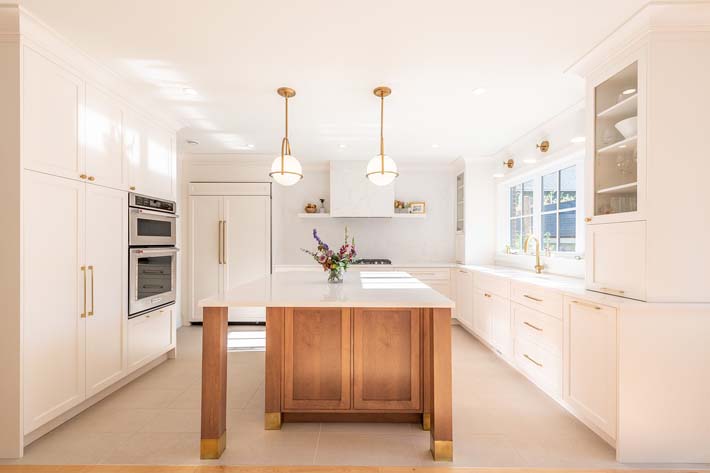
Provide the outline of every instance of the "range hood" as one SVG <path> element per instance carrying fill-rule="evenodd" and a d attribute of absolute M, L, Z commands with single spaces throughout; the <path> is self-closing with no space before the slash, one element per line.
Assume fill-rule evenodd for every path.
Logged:
<path fill-rule="evenodd" d="M 388 218 L 394 216 L 394 183 L 386 186 L 378 186 L 369 181 L 366 176 L 367 161 L 330 161 L 330 213 L 332 217 Z"/>

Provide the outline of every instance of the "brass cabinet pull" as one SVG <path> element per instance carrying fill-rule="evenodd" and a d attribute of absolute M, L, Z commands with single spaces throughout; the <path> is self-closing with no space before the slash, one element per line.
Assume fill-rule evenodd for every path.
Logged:
<path fill-rule="evenodd" d="M 583 220 L 588 223 L 592 221 L 592 218 L 591 217 L 587 217 Z"/>
<path fill-rule="evenodd" d="M 223 259 L 222 252 L 223 248 L 222 237 L 223 233 L 222 230 L 223 226 L 223 222 L 221 219 L 218 224 L 218 264 L 223 264 Z"/>
<path fill-rule="evenodd" d="M 88 180 L 91 181 L 95 181 L 95 177 L 93 176 L 88 176 Z"/>
<path fill-rule="evenodd" d="M 599 289 L 603 292 L 610 292 L 614 293 L 623 294 L 626 292 L 622 290 L 619 290 L 611 288 L 603 287 Z"/>
<path fill-rule="evenodd" d="M 571 302 L 578 305 L 586 307 L 595 309 L 596 310 L 600 310 L 603 309 L 599 306 L 592 304 L 583 302 L 576 300 L 572 300 Z"/>
<path fill-rule="evenodd" d="M 135 186 L 131 186 L 128 188 L 132 191 L 135 191 L 136 189 L 136 187 Z"/>
<path fill-rule="evenodd" d="M 536 326 L 526 321 L 522 322 L 529 327 L 537 331 L 543 332 L 543 329 Z"/>
<path fill-rule="evenodd" d="M 81 266 L 81 270 L 83 274 L 83 311 L 80 315 L 81 318 L 86 318 L 86 288 L 87 284 L 86 273 L 86 268 L 85 266 Z"/>
<path fill-rule="evenodd" d="M 91 309 L 88 313 L 87 315 L 92 317 L 95 313 L 94 300 L 94 267 L 95 266 L 91 265 L 87 267 L 89 268 L 88 269 L 91 273 Z"/>
<path fill-rule="evenodd" d="M 543 364 L 538 362 L 529 356 L 530 355 L 524 354 L 523 356 L 530 361 L 539 367 L 543 367 Z"/>
<path fill-rule="evenodd" d="M 85 174 L 80 174 L 79 178 L 80 177 L 82 179 L 87 179 L 87 175 Z"/>
<path fill-rule="evenodd" d="M 228 264 L 228 257 L 226 249 L 226 231 L 227 223 L 229 223 L 225 220 L 223 221 L 222 230 L 222 252 L 223 264 Z"/>
<path fill-rule="evenodd" d="M 543 302 L 543 299 L 536 298 L 532 296 L 525 294 L 524 293 L 524 297 L 537 302 Z"/>
<path fill-rule="evenodd" d="M 487 293 L 484 293 L 484 296 L 488 298 L 491 298 L 492 297 L 491 294 Z"/>

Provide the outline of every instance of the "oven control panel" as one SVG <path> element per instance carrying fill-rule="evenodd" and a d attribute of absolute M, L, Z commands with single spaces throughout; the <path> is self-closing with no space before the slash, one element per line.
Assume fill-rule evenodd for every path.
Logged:
<path fill-rule="evenodd" d="M 130 206 L 170 213 L 176 213 L 176 203 L 172 201 L 158 199 L 136 194 L 130 194 Z"/>

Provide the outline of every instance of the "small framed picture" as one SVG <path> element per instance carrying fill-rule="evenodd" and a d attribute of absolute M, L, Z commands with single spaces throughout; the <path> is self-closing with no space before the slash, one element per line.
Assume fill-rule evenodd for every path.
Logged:
<path fill-rule="evenodd" d="M 425 214 L 426 212 L 426 206 L 425 202 L 410 202 L 409 205 L 410 209 L 410 213 L 415 214 Z"/>

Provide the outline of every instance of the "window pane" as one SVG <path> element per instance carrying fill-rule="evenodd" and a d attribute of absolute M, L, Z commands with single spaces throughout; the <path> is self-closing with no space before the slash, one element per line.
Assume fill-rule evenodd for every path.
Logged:
<path fill-rule="evenodd" d="M 576 166 L 571 167 L 567 168 L 560 171 L 560 209 L 576 208 Z"/>
<path fill-rule="evenodd" d="M 557 213 L 551 213 L 542 215 L 542 243 L 543 249 L 548 249 L 551 251 L 557 251 Z"/>
<path fill-rule="evenodd" d="M 511 219 L 510 224 L 510 245 L 511 249 L 520 249 L 522 245 L 521 242 L 521 219 L 515 218 L 516 219 Z"/>
<path fill-rule="evenodd" d="M 576 245 L 576 211 L 568 211 L 559 213 L 559 230 L 560 236 L 559 251 L 575 251 Z"/>
<path fill-rule="evenodd" d="M 518 185 L 510 188 L 510 216 L 513 217 L 521 216 L 522 208 L 522 185 Z"/>
<path fill-rule="evenodd" d="M 543 176 L 542 181 L 542 211 L 550 211 L 557 210 L 558 190 L 558 172 Z"/>
<path fill-rule="evenodd" d="M 533 199 L 533 179 L 522 184 L 522 215 L 532 215 L 533 213 L 534 202 Z"/>
<path fill-rule="evenodd" d="M 531 216 L 527 217 L 523 217 L 522 222 L 522 237 L 523 241 L 529 235 L 533 233 L 533 218 L 534 217 Z"/>

